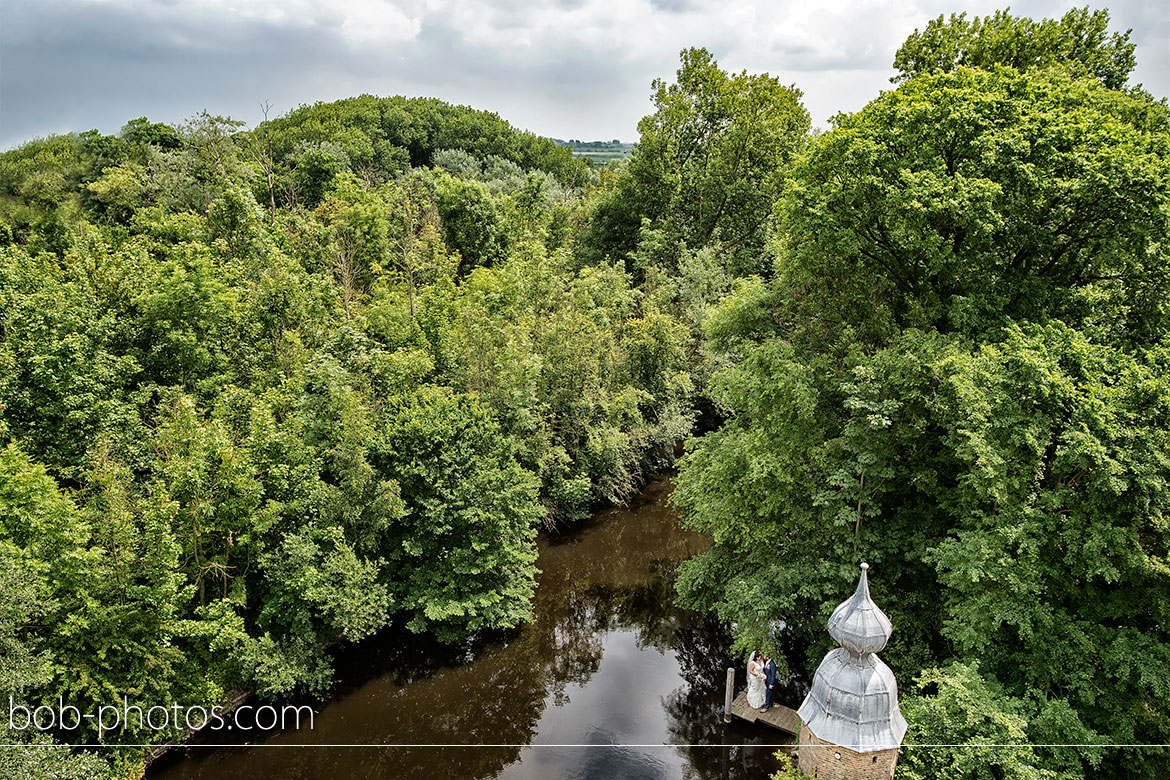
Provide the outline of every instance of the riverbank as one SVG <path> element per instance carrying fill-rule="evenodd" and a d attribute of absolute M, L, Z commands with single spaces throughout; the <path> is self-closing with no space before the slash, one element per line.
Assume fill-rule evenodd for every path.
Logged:
<path fill-rule="evenodd" d="M 706 550 L 709 540 L 681 529 L 667 501 L 671 484 L 661 479 L 650 484 L 628 508 L 606 508 L 571 532 L 540 536 L 539 579 L 532 621 L 516 630 L 477 636 L 458 646 L 436 645 L 422 638 L 378 636 L 341 654 L 338 660 L 339 681 L 328 701 L 318 702 L 314 728 L 272 733 L 262 741 L 225 748 L 202 745 L 200 737 L 156 763 L 147 775 L 153 780 L 271 776 L 299 778 L 432 778 L 438 764 L 452 780 L 634 776 L 756 779 L 765 776 L 772 751 L 758 746 L 777 741 L 775 732 L 746 726 L 724 727 L 718 715 L 723 671 L 730 665 L 728 628 L 709 617 L 674 608 L 673 576 L 679 562 Z M 726 750 L 691 745 L 728 745 Z"/>

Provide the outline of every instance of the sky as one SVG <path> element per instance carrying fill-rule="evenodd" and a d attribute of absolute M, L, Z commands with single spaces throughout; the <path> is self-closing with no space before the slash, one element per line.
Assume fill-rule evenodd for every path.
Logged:
<path fill-rule="evenodd" d="M 683 47 L 706 46 L 727 71 L 766 72 L 801 89 L 815 126 L 826 128 L 837 111 L 857 111 L 889 85 L 894 53 L 907 36 L 941 14 L 985 15 L 1006 6 L 1007 0 L 770 0 L 319 0 L 0 0 L 0 150 L 36 137 L 93 128 L 109 134 L 139 115 L 173 125 L 203 110 L 255 124 L 262 120 L 261 104 L 268 103 L 273 118 L 301 105 L 364 94 L 426 96 L 494 111 L 517 127 L 550 137 L 634 141 L 638 118 L 650 112 L 651 80 L 673 78 Z M 1109 6 L 1112 31 L 1131 29 L 1139 65 L 1132 79 L 1160 98 L 1170 91 L 1170 1 L 1116 0 Z M 1082 3 L 1026 0 L 1010 6 L 1016 16 L 1055 17 Z"/>

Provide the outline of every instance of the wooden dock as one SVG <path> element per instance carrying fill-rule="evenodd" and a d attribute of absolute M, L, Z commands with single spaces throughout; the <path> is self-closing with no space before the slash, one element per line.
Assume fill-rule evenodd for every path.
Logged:
<path fill-rule="evenodd" d="M 799 734 L 800 724 L 796 711 L 782 705 L 774 704 L 765 712 L 761 712 L 757 709 L 749 706 L 746 700 L 746 692 L 742 692 L 734 701 L 730 710 L 732 715 L 748 722 L 767 725 L 793 735 Z"/>
<path fill-rule="evenodd" d="M 725 723 L 730 723 L 733 716 L 751 723 L 761 723 L 793 735 L 798 735 L 800 731 L 800 721 L 796 711 L 782 705 L 774 704 L 765 712 L 760 712 L 759 709 L 750 707 L 747 702 L 746 690 L 734 697 L 735 668 L 728 668 L 726 673 L 725 702 L 723 710 L 723 719 Z"/>

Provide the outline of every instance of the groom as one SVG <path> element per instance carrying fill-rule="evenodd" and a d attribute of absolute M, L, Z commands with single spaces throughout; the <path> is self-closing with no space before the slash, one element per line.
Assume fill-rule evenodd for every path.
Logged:
<path fill-rule="evenodd" d="M 765 712 L 772 706 L 773 700 L 773 689 L 777 675 L 777 667 L 770 652 L 766 652 L 764 656 L 765 661 L 764 666 L 764 671 L 766 687 L 765 703 L 761 711 Z"/>

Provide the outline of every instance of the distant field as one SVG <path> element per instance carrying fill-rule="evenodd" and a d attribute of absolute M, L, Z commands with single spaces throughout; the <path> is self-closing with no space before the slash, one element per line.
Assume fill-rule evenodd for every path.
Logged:
<path fill-rule="evenodd" d="M 580 157 L 589 159 L 598 162 L 606 162 L 624 159 L 630 156 L 629 151 L 608 151 L 604 152 L 580 151 L 574 149 L 572 153 L 574 157 Z"/>
<path fill-rule="evenodd" d="M 622 142 L 617 140 L 609 141 L 592 141 L 586 142 L 575 139 L 565 140 L 554 138 L 550 139 L 559 145 L 570 147 L 573 156 L 589 159 L 599 163 L 604 163 L 629 157 L 635 144 Z"/>

